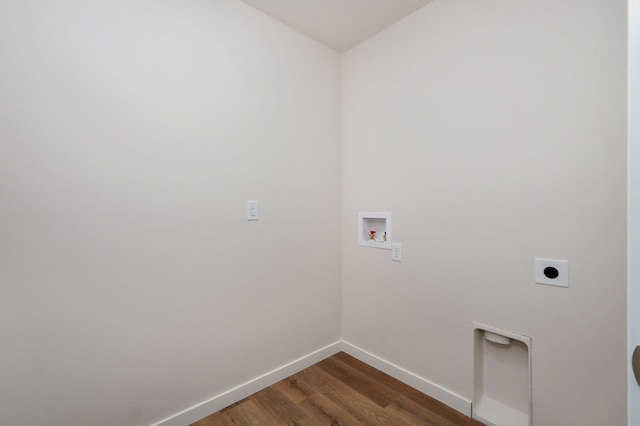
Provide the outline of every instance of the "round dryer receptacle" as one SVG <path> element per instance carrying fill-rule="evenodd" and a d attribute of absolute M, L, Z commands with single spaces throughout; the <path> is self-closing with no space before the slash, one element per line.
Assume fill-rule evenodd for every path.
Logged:
<path fill-rule="evenodd" d="M 550 279 L 555 279 L 559 276 L 559 272 L 557 268 L 550 266 L 547 267 L 543 269 L 545 270 L 543 272 L 545 276 L 546 277 Z"/>

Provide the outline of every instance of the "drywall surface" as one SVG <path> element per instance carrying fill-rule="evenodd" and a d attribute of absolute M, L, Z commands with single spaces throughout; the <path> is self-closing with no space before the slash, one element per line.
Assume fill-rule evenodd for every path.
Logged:
<path fill-rule="evenodd" d="M 237 1 L 230 0 L 47 2 L 3 1 L 0 16 L 0 342 L 0 425 L 149 425 L 338 340 L 340 336 L 340 70 L 338 54 Z M 260 200 L 260 221 L 246 222 L 245 201 Z"/>
<path fill-rule="evenodd" d="M 343 55 L 343 339 L 470 400 L 472 391 L 472 320 L 532 337 L 533 420 L 535 425 L 626 424 L 626 237 L 626 115 L 625 108 L 626 2 L 621 0 L 541 1 L 537 2 L 437 0 Z M 394 240 L 403 244 L 403 262 L 391 262 L 391 252 L 357 245 L 357 213 L 361 211 L 392 211 Z M 534 257 L 569 260 L 569 289 L 534 284 Z"/>

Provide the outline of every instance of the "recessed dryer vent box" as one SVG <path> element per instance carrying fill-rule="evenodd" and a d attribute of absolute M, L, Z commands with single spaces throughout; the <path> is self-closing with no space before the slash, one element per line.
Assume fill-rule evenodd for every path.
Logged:
<path fill-rule="evenodd" d="M 472 410 L 472 418 L 479 420 L 488 426 L 532 426 L 531 369 L 531 349 L 532 341 L 531 337 L 526 336 L 477 323 L 473 323 L 474 333 L 474 380 Z"/>
<path fill-rule="evenodd" d="M 391 224 L 391 212 L 360 212 L 358 223 L 358 235 L 359 245 L 363 246 L 372 247 L 390 250 L 392 241 Z"/>

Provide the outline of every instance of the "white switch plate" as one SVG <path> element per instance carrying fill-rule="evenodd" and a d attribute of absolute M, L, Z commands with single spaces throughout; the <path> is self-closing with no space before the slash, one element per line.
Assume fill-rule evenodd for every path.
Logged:
<path fill-rule="evenodd" d="M 392 260 L 394 261 L 398 261 L 398 262 L 402 261 L 402 244 L 400 243 L 392 243 Z"/>
<path fill-rule="evenodd" d="M 247 203 L 247 220 L 252 221 L 257 221 L 259 218 L 259 216 L 258 201 L 254 200 L 248 200 Z"/>
<path fill-rule="evenodd" d="M 568 260 L 560 260 L 539 258 L 535 258 L 535 283 L 540 284 L 563 287 L 569 287 L 568 264 Z"/>

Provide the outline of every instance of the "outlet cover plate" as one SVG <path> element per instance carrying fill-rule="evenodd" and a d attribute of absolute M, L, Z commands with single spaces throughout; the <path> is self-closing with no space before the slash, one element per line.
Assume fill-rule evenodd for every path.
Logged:
<path fill-rule="evenodd" d="M 258 221 L 259 219 L 259 212 L 258 201 L 256 200 L 248 200 L 246 205 L 247 213 L 247 220 L 250 221 Z"/>
<path fill-rule="evenodd" d="M 400 243 L 393 243 L 392 246 L 392 260 L 394 261 L 401 262 L 402 260 L 402 244 Z"/>
<path fill-rule="evenodd" d="M 562 260 L 539 258 L 535 258 L 535 282 L 539 284 L 563 287 L 569 287 L 569 281 L 568 260 Z"/>

